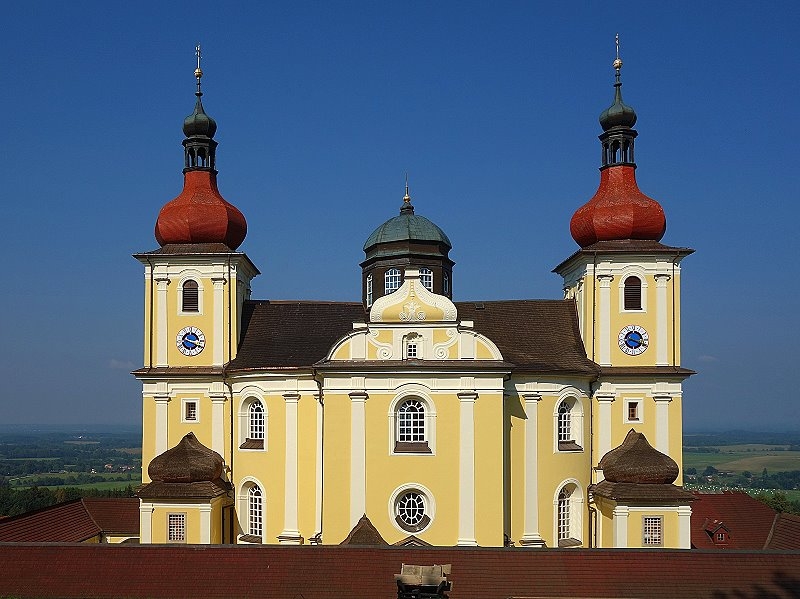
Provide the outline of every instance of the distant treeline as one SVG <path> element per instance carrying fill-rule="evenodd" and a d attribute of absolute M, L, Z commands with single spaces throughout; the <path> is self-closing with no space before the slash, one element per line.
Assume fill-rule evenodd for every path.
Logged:
<path fill-rule="evenodd" d="M 692 434 L 684 433 L 683 444 L 690 447 L 721 446 L 749 444 L 786 445 L 795 445 L 800 446 L 800 432 L 767 433 L 743 431 L 727 431 L 729 432 Z"/>
<path fill-rule="evenodd" d="M 35 487 L 18 490 L 10 488 L 6 482 L 0 479 L 0 516 L 15 516 L 26 512 L 48 507 L 55 504 L 85 497 L 132 497 L 134 492 L 133 488 L 130 484 L 124 489 L 107 490 L 85 489 L 70 487 L 65 487 L 54 489 L 49 489 L 45 487 Z"/>

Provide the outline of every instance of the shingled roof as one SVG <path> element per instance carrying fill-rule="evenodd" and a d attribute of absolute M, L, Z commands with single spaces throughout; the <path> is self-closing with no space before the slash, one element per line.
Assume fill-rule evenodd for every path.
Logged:
<path fill-rule="evenodd" d="M 599 372 L 597 365 L 587 358 L 581 341 L 574 303 L 568 300 L 508 300 L 480 302 L 457 302 L 458 319 L 473 321 L 475 331 L 485 335 L 499 347 L 507 366 L 542 373 L 565 373 L 594 376 Z M 229 365 L 229 371 L 292 368 L 309 368 L 323 360 L 335 342 L 353 329 L 353 322 L 364 322 L 366 316 L 361 303 L 327 302 L 248 301 L 243 308 L 244 335 L 236 358 Z"/>

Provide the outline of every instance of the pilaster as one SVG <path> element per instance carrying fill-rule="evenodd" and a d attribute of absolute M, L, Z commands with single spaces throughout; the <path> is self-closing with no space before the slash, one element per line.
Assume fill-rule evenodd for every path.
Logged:
<path fill-rule="evenodd" d="M 667 297 L 667 286 L 670 276 L 666 274 L 655 274 L 656 286 L 656 365 L 669 365 L 668 352 L 668 320 Z"/>
<path fill-rule="evenodd" d="M 280 544 L 302 544 L 302 538 L 298 529 L 298 404 L 301 396 L 296 393 L 284 393 L 286 416 L 285 420 L 286 424 L 285 436 L 286 441 L 285 480 L 284 509 L 284 529 L 278 537 Z"/>
<path fill-rule="evenodd" d="M 613 532 L 613 546 L 616 548 L 624 548 L 628 547 L 628 526 L 629 508 L 626 506 L 619 506 L 614 507 L 613 514 L 614 527 Z"/>
<path fill-rule="evenodd" d="M 167 301 L 168 297 L 167 292 L 170 281 L 167 277 L 156 278 L 156 325 L 154 333 L 156 337 L 155 343 L 156 349 L 156 367 L 164 367 L 168 366 L 168 334 Z"/>
<path fill-rule="evenodd" d="M 224 306 L 224 286 L 227 280 L 223 277 L 218 278 L 212 278 L 213 288 L 213 337 L 212 342 L 213 352 L 212 357 L 214 366 L 220 366 L 225 362 L 224 353 L 224 343 L 226 338 L 225 329 Z"/>
<path fill-rule="evenodd" d="M 597 454 L 596 458 L 599 463 L 602 457 L 612 449 L 612 405 L 615 399 L 615 395 L 604 395 L 596 394 L 595 397 L 598 405 L 597 446 Z"/>
<path fill-rule="evenodd" d="M 170 400 L 169 395 L 155 395 L 154 399 L 156 406 L 155 439 L 155 451 L 154 456 L 157 456 L 165 452 L 168 448 L 168 407 Z"/>
<path fill-rule="evenodd" d="M 475 538 L 475 480 L 474 465 L 475 461 L 474 432 L 474 404 L 478 397 L 476 392 L 459 392 L 458 396 L 460 401 L 460 422 L 459 437 L 460 441 L 459 454 L 459 527 L 457 545 L 462 546 L 476 546 L 477 542 Z"/>
<path fill-rule="evenodd" d="M 669 455 L 669 405 L 673 398 L 668 395 L 655 395 L 654 399 L 656 406 L 656 422 L 655 445 L 657 450 L 665 454 Z"/>
<path fill-rule="evenodd" d="M 352 528 L 366 512 L 366 452 L 365 447 L 366 443 L 365 434 L 365 403 L 369 395 L 364 391 L 356 391 L 349 394 L 351 401 L 351 444 L 350 467 L 350 527 Z"/>
<path fill-rule="evenodd" d="M 525 460 L 524 533 L 520 542 L 521 546 L 544 547 L 545 543 L 539 532 L 538 471 L 538 405 L 542 395 L 535 393 L 523 393 L 526 417 L 525 426 Z"/>
<path fill-rule="evenodd" d="M 598 308 L 599 328 L 598 351 L 598 361 L 601 366 L 611 366 L 611 331 L 610 327 L 611 315 L 611 284 L 613 280 L 613 275 L 607 274 L 598 274 L 597 278 L 599 282 L 599 303 Z"/>

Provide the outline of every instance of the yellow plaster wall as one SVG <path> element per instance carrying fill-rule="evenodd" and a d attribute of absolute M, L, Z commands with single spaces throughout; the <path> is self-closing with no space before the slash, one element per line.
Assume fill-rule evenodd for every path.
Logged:
<path fill-rule="evenodd" d="M 635 548 L 640 548 L 645 547 L 643 544 L 643 517 L 662 517 L 662 537 L 663 543 L 662 548 L 679 548 L 679 528 L 678 515 L 674 510 L 655 507 L 644 511 L 630 511 L 628 518 L 628 547 Z M 646 546 L 652 548 L 656 546 Z"/>
<path fill-rule="evenodd" d="M 601 497 L 596 497 L 596 507 L 599 519 L 598 526 L 599 531 L 598 538 L 598 546 L 605 548 L 611 548 L 614 546 L 613 539 L 613 532 L 614 528 L 613 519 L 613 511 L 617 502 Z"/>
<path fill-rule="evenodd" d="M 493 353 L 487 344 L 478 338 L 476 341 L 476 351 L 475 355 L 476 359 L 485 360 L 490 360 L 494 359 Z"/>
<path fill-rule="evenodd" d="M 168 515 L 172 513 L 186 513 L 186 544 L 200 544 L 201 516 L 199 506 L 189 506 L 185 504 L 175 505 L 168 502 L 163 503 L 155 503 L 151 518 L 152 544 L 161 544 L 168 543 Z"/>
<path fill-rule="evenodd" d="M 503 546 L 504 519 L 503 466 L 503 419 L 504 409 L 502 393 L 481 393 L 475 404 L 475 511 L 476 517 L 475 530 L 478 546 Z"/>
<path fill-rule="evenodd" d="M 317 434 L 317 399 L 312 395 L 302 395 L 298 407 L 298 524 L 300 532 L 306 541 L 316 533 L 316 470 Z"/>
<path fill-rule="evenodd" d="M 349 495 L 350 467 L 350 429 L 351 425 L 350 408 L 350 399 L 348 395 L 330 393 L 325 395 L 324 435 L 325 445 L 323 457 L 324 463 L 323 542 L 327 544 L 338 544 L 346 537 L 350 530 Z"/>

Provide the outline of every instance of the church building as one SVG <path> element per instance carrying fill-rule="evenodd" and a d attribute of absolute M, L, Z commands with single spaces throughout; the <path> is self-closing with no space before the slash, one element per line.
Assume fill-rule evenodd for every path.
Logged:
<path fill-rule="evenodd" d="M 215 122 L 203 109 L 199 57 L 195 109 L 184 121 L 184 185 L 182 193 L 162 207 L 154 229 L 158 249 L 134 255 L 144 268 L 144 366 L 133 373 L 143 384 L 143 485 L 139 491 L 141 543 L 332 544 L 367 542 L 424 546 L 609 547 L 690 548 L 691 495 L 675 484 L 681 477 L 682 381 L 694 372 L 681 366 L 680 327 L 681 261 L 694 250 L 661 244 L 667 223 L 661 205 L 637 189 L 634 156 L 636 112 L 622 101 L 619 57 L 613 104 L 600 115 L 602 158 L 599 189 L 574 215 L 569 228 L 579 248 L 553 270 L 563 278 L 564 299 L 458 301 L 458 276 L 449 254 L 453 246 L 444 229 L 417 213 L 407 188 L 398 213 L 375 228 L 366 226 L 359 302 L 253 300 L 250 283 L 260 270 L 240 248 L 248 231 L 245 216 L 222 196 L 217 186 Z"/>

